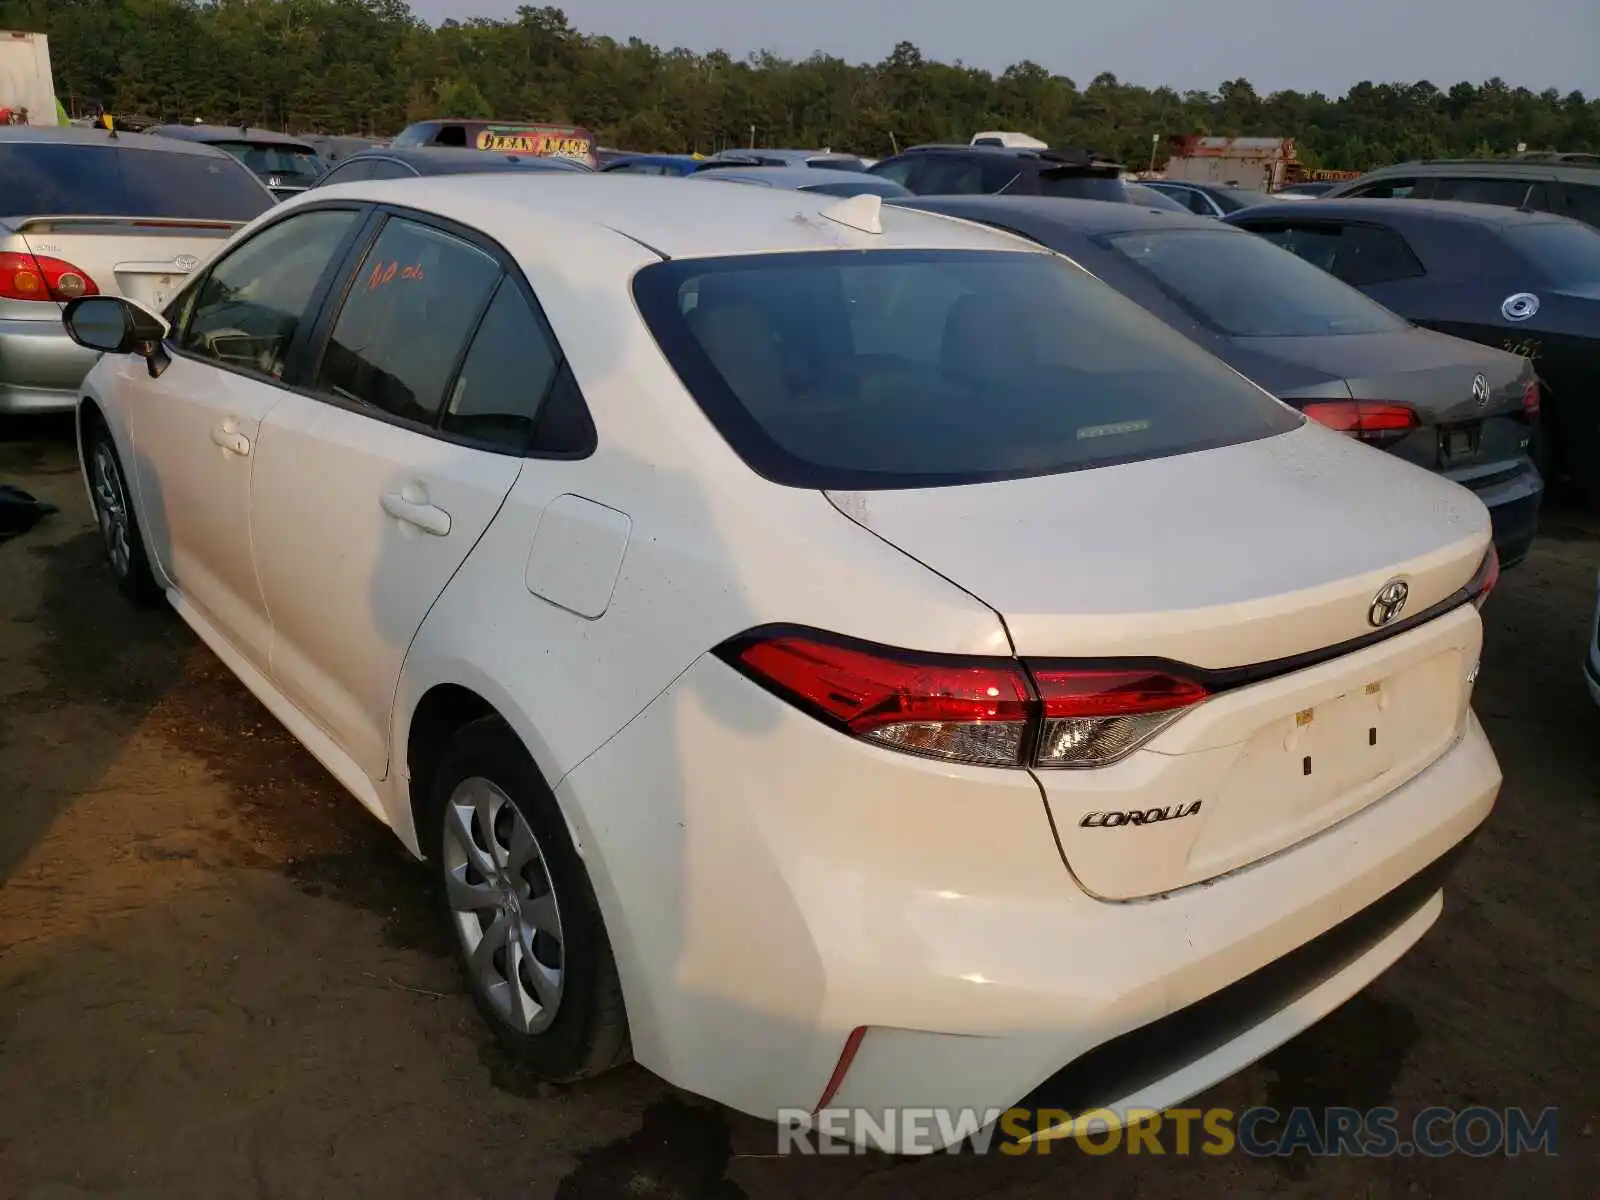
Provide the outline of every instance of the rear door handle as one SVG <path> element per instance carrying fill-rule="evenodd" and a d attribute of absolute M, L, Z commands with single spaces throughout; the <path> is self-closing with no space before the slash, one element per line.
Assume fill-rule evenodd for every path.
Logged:
<path fill-rule="evenodd" d="M 251 445 L 250 440 L 240 433 L 224 425 L 211 429 L 211 440 L 218 446 L 229 452 L 241 456 L 249 455 Z"/>
<path fill-rule="evenodd" d="M 383 496 L 381 502 L 385 512 L 396 519 L 412 525 L 434 536 L 444 537 L 450 533 L 452 522 L 450 514 L 444 510 L 427 502 L 412 500 L 403 493 L 390 493 Z"/>

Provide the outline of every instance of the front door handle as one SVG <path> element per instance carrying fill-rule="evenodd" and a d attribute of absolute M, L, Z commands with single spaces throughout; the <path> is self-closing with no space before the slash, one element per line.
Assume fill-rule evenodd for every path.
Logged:
<path fill-rule="evenodd" d="M 224 425 L 211 429 L 211 440 L 218 446 L 235 455 L 244 456 L 249 454 L 251 446 L 250 440 L 242 434 Z"/>
<path fill-rule="evenodd" d="M 383 509 L 388 515 L 414 526 L 434 536 L 445 537 L 451 532 L 452 520 L 448 512 L 426 501 L 426 492 L 419 489 L 420 495 L 414 498 L 410 493 L 414 490 L 410 486 L 404 492 L 384 494 L 381 501 Z"/>

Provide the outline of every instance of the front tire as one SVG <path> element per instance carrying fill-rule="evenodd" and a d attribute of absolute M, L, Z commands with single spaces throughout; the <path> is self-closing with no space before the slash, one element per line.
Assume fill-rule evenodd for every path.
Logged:
<path fill-rule="evenodd" d="M 90 419 L 85 437 L 85 463 L 97 523 L 117 587 L 127 599 L 142 606 L 153 606 L 162 599 L 162 590 L 155 580 L 130 497 L 131 493 L 113 438 L 103 420 L 96 416 Z"/>
<path fill-rule="evenodd" d="M 613 956 L 593 891 L 554 797 L 521 743 L 500 718 L 484 718 L 462 728 L 451 741 L 435 776 L 431 804 L 432 854 L 442 914 L 450 931 L 467 988 L 500 1044 L 536 1075 L 551 1082 L 569 1082 L 602 1072 L 630 1058 L 627 1021 Z"/>

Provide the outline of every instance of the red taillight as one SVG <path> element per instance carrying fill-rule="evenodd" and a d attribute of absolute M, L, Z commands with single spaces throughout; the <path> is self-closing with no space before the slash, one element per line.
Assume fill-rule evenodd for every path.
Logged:
<path fill-rule="evenodd" d="M 782 635 L 749 642 L 733 652 L 737 662 L 755 677 L 841 725 L 851 733 L 908 752 L 933 757 L 998 765 L 1017 765 L 1032 708 L 1030 688 L 1019 663 L 1003 659 L 961 659 L 911 653 L 800 635 Z"/>
<path fill-rule="evenodd" d="M 1500 563 L 1496 547 L 1492 543 L 1474 577 L 1466 586 L 1466 591 L 1472 598 L 1472 603 L 1481 610 L 1500 577 Z"/>
<path fill-rule="evenodd" d="M 1210 694 L 1198 683 L 1165 673 L 1142 670 L 1085 670 L 1037 665 L 1032 673 L 1043 703 L 1044 719 L 1034 758 L 1036 765 L 1062 767 L 1098 766 L 1121 758 Z"/>
<path fill-rule="evenodd" d="M 1522 410 L 1523 416 L 1532 422 L 1539 417 L 1541 402 L 1541 392 L 1537 380 L 1528 383 L 1525 387 L 1523 395 Z"/>
<path fill-rule="evenodd" d="M 1418 415 L 1409 405 L 1366 401 L 1332 401 L 1307 403 L 1303 410 L 1307 416 L 1332 429 L 1346 433 L 1364 442 L 1379 446 L 1386 446 L 1398 441 L 1420 426 Z"/>
<path fill-rule="evenodd" d="M 99 294 L 97 286 L 87 274 L 72 264 L 53 257 L 17 252 L 0 252 L 0 298 L 15 300 L 64 303 L 82 296 Z"/>
<path fill-rule="evenodd" d="M 1054 663 L 1025 666 L 1016 659 L 942 656 L 901 651 L 824 635 L 797 632 L 742 638 L 722 650 L 723 656 L 766 687 L 851 734 L 909 754 L 984 765 L 1062 767 L 1106 765 L 1128 753 L 1209 693 L 1200 684 L 1151 670 L 1081 669 Z"/>

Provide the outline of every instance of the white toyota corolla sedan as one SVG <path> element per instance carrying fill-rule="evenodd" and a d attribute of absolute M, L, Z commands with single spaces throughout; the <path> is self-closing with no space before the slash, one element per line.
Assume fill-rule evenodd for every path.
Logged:
<path fill-rule="evenodd" d="M 134 599 L 163 598 L 347 789 L 432 868 L 472 996 L 505 1045 L 547 1078 L 570 1081 L 631 1057 L 672 1082 L 753 1114 L 922 1107 L 1161 1108 L 1198 1092 L 1308 1027 L 1389 967 L 1440 915 L 1440 876 L 1492 808 L 1501 773 L 1470 705 L 1483 632 L 1478 609 L 1497 576 L 1486 509 L 1465 489 L 1305 420 L 1064 259 L 1007 234 L 877 201 L 639 179 L 480 176 L 334 186 L 285 202 L 243 230 L 159 317 L 115 297 L 78 300 L 65 315 L 78 340 L 107 352 L 82 387 L 82 465 L 118 583 Z"/>

